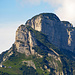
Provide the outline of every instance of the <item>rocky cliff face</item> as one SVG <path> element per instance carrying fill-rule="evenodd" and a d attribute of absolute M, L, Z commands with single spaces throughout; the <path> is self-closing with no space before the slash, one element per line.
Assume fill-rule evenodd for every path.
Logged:
<path fill-rule="evenodd" d="M 75 47 L 74 48 L 75 43 L 74 39 L 75 35 L 75 31 L 72 24 L 66 21 L 60 21 L 60 20 L 55 14 L 49 13 L 44 14 L 46 13 L 41 14 L 36 16 L 35 16 L 26 22 L 25 26 L 23 25 L 22 25 L 17 29 L 16 34 L 16 39 L 15 43 L 17 47 L 17 51 L 18 49 L 19 53 L 21 49 L 22 50 L 24 51 L 21 51 L 21 53 L 24 53 L 26 51 L 27 55 L 28 54 L 30 55 L 29 51 L 28 53 L 27 53 L 27 52 L 30 48 L 31 51 L 33 55 L 34 54 L 34 50 L 32 50 L 32 47 L 37 44 L 35 39 L 32 37 L 35 36 L 31 34 L 26 28 L 26 26 L 30 26 L 35 30 L 39 31 L 47 35 L 48 36 L 48 40 L 54 45 L 60 49 L 66 49 L 72 51 L 74 51 Z M 26 50 L 26 49 L 29 49 L 27 51 Z"/>
<path fill-rule="evenodd" d="M 44 13 L 37 15 L 32 18 L 25 23 L 25 25 L 20 25 L 17 30 L 16 33 L 15 43 L 13 45 L 10 49 L 1 55 L 1 58 L 2 64 L 11 66 L 15 69 L 16 69 L 13 75 L 15 75 L 17 70 L 18 73 L 17 74 L 22 74 L 23 71 L 23 74 L 26 75 L 24 74 L 26 71 L 20 66 L 25 66 L 24 68 L 28 69 L 29 66 L 30 70 L 32 70 L 32 68 L 35 69 L 36 73 L 34 72 L 36 74 L 31 74 L 34 75 L 67 75 L 65 74 L 69 75 L 73 75 L 73 70 L 75 73 L 75 66 L 72 64 L 75 64 L 75 54 L 73 54 L 75 47 L 74 48 L 75 42 L 75 31 L 71 23 L 70 23 L 66 21 L 60 21 L 60 20 L 55 14 L 51 13 Z M 16 68 L 14 67 L 19 66 L 21 67 Z M 7 70 L 8 72 L 9 74 L 9 70 Z M 8 62 L 9 64 L 6 63 Z M 13 73 L 13 70 L 12 71 Z"/>
<path fill-rule="evenodd" d="M 35 55 L 33 54 L 35 53 L 34 49 L 31 48 L 34 47 L 36 45 L 37 45 L 34 35 L 35 34 L 33 34 L 29 31 L 27 30 L 26 26 L 22 25 L 17 29 L 16 34 L 16 39 L 15 43 L 17 50 L 17 52 L 24 53 L 28 56 L 31 54 Z"/>
<path fill-rule="evenodd" d="M 75 38 L 74 40 L 75 36 L 75 30 L 72 24 L 66 21 L 62 21 L 64 24 L 66 28 L 68 36 L 68 44 L 69 48 L 68 46 L 69 50 L 71 50 L 73 52 L 75 52 Z"/>
<path fill-rule="evenodd" d="M 73 37 L 74 33 L 74 30 L 72 24 L 68 23 L 70 22 L 64 21 L 60 21 L 58 17 L 54 14 L 51 13 L 49 14 L 50 13 L 46 14 L 45 13 L 35 16 L 31 19 L 26 22 L 26 25 L 28 25 L 32 27 L 34 29 L 38 31 L 40 31 L 48 36 L 48 40 L 53 44 L 60 49 L 62 48 L 65 49 L 72 51 L 74 50 L 74 43 L 75 45 Z M 67 30 L 70 29 L 71 28 L 71 30 Z"/>

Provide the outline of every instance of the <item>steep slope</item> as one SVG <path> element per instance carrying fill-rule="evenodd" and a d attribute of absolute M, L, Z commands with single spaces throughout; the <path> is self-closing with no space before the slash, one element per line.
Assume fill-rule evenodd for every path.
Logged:
<path fill-rule="evenodd" d="M 28 25 L 32 27 L 34 29 L 38 31 L 40 31 L 48 36 L 48 40 L 53 44 L 60 49 L 62 48 L 65 49 L 72 51 L 74 51 L 74 44 L 75 46 L 74 36 L 72 35 L 75 35 L 75 31 L 72 25 L 73 24 L 68 23 L 70 22 L 64 21 L 60 21 L 60 20 L 55 14 L 49 13 L 44 13 L 40 14 L 36 16 L 35 16 L 26 22 L 26 25 Z M 69 32 L 68 30 L 69 28 Z"/>
<path fill-rule="evenodd" d="M 43 13 L 39 15 L 38 15 L 27 21 L 25 25 L 20 25 L 17 30 L 16 33 L 15 43 L 12 46 L 9 50 L 2 54 L 1 55 L 1 64 L 2 64 L 7 67 L 1 68 L 0 69 L 0 74 L 5 73 L 9 74 L 10 75 L 16 75 L 14 74 L 21 75 L 67 75 L 74 75 L 75 73 L 75 55 L 72 48 L 72 50 L 68 49 L 72 47 L 72 43 L 71 45 L 71 47 L 67 40 L 71 37 L 69 31 L 75 30 L 74 29 L 71 24 L 65 21 L 61 22 L 58 17 L 54 14 L 50 13 Z"/>
<path fill-rule="evenodd" d="M 47 40 L 47 36 L 43 34 L 40 32 L 36 31 L 30 27 L 28 26 L 27 25 L 26 30 L 29 31 L 29 35 L 31 32 L 31 36 L 34 35 L 34 37 L 33 37 L 36 41 L 37 45 L 32 46 L 30 45 L 31 41 L 32 40 L 27 41 L 30 43 L 28 45 L 27 42 L 25 42 L 29 49 L 28 50 L 29 51 L 24 51 L 23 53 L 23 50 L 27 50 L 26 49 L 23 49 L 23 48 L 19 50 L 16 44 L 16 42 L 11 49 L 6 53 L 3 59 L 4 59 L 2 63 L 3 63 L 3 65 L 7 66 L 7 69 L 9 65 L 10 66 L 13 67 L 11 68 L 11 72 L 9 72 L 9 68 L 7 71 L 7 73 L 11 74 L 12 72 L 12 74 L 16 74 L 16 71 L 18 71 L 17 74 L 22 74 L 25 70 L 22 72 L 22 66 L 25 68 L 26 65 L 31 66 L 32 66 L 31 69 L 33 66 L 33 70 L 35 69 L 38 75 L 44 74 L 44 75 L 48 74 L 46 75 L 52 74 L 56 74 L 54 73 L 58 74 L 63 73 L 62 67 L 62 63 L 58 53 L 56 52 L 52 49 L 53 45 Z M 18 39 L 17 43 L 20 42 L 19 45 L 20 47 L 24 47 L 24 44 L 22 40 Z M 10 56 L 9 56 L 11 53 L 11 52 L 14 53 Z M 14 73 L 13 73 L 13 69 L 15 69 Z M 36 51 L 33 52 L 33 50 L 34 50 Z M 10 51 L 10 54 L 7 53 L 9 53 Z M 5 70 L 4 72 L 6 72 Z M 33 75 L 33 73 L 31 74 Z M 34 74 L 36 75 L 36 73 Z M 22 28 L 22 25 L 21 26 Z M 22 38 L 22 35 L 21 36 Z M 32 47 L 32 50 L 31 49 Z M 22 53 L 21 51 L 22 50 Z M 8 60 L 7 58 L 8 57 Z M 21 73 L 18 73 L 19 72 Z"/>

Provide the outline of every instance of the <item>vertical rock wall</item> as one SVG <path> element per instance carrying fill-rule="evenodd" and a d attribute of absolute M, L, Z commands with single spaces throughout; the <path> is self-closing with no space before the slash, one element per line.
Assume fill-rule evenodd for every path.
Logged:
<path fill-rule="evenodd" d="M 32 35 L 31 32 L 27 30 L 27 28 L 23 25 L 22 25 L 17 29 L 16 34 L 16 38 L 15 43 L 17 50 L 17 52 L 24 53 L 28 56 L 28 55 L 33 54 L 36 52 L 31 48 L 34 47 L 36 45 L 36 41 L 35 41 L 33 33 Z"/>
<path fill-rule="evenodd" d="M 68 23 L 70 22 L 64 21 L 60 21 L 57 16 L 56 17 L 53 13 L 52 15 L 50 14 L 46 15 L 48 14 L 43 14 L 41 15 L 36 16 L 38 17 L 34 17 L 26 22 L 26 25 L 28 25 L 32 27 L 34 29 L 38 31 L 40 31 L 48 36 L 48 40 L 57 47 L 60 48 L 66 49 L 71 51 L 74 50 L 73 44 L 75 44 L 72 39 L 74 38 L 71 36 L 75 35 L 73 33 L 75 32 L 71 31 L 67 31 L 67 27 L 68 28 L 72 27 L 73 28 L 72 24 Z"/>

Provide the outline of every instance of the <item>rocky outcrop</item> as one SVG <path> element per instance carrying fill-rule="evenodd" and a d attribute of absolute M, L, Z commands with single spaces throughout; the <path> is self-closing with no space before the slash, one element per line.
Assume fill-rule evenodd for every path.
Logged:
<path fill-rule="evenodd" d="M 23 25 L 19 26 L 16 32 L 16 37 L 15 44 L 18 52 L 23 53 L 24 53 L 28 56 L 31 54 L 35 55 L 33 54 L 35 54 L 35 50 L 32 48 L 37 45 L 37 42 L 35 38 L 35 35 L 29 31 L 28 30 L 26 27 L 29 26 L 33 28 L 34 30 L 44 33 L 46 35 L 47 35 L 49 42 L 50 42 L 58 48 L 61 49 L 65 49 L 75 52 L 75 38 L 74 40 L 75 36 L 75 31 L 72 24 L 67 21 L 60 21 L 60 20 L 55 14 L 49 13 L 44 13 L 37 15 L 27 21 L 25 25 Z"/>
<path fill-rule="evenodd" d="M 73 25 L 69 22 L 67 21 L 62 21 L 64 24 L 66 28 L 72 27 L 73 29 Z"/>
<path fill-rule="evenodd" d="M 31 54 L 34 54 L 35 53 L 34 49 L 31 48 L 34 47 L 36 44 L 36 39 L 35 41 L 34 36 L 35 35 L 31 34 L 31 32 L 27 30 L 27 28 L 23 25 L 22 25 L 17 29 L 16 34 L 16 39 L 15 43 L 17 50 L 17 52 L 24 53 L 28 56 Z"/>
<path fill-rule="evenodd" d="M 37 15 L 27 21 L 25 25 L 20 25 L 17 30 L 16 33 L 15 43 L 13 45 L 5 54 L 4 52 L 3 58 L 3 62 L 10 60 L 12 62 L 13 60 L 13 64 L 14 66 L 18 64 L 16 63 L 20 63 L 17 65 L 24 66 L 25 69 L 26 67 L 26 66 L 32 69 L 34 68 L 39 73 L 40 71 L 40 75 L 44 74 L 45 75 L 45 74 L 50 75 L 48 74 L 55 75 L 70 75 L 73 70 L 72 71 L 73 66 L 72 65 L 74 61 L 75 57 L 75 55 L 72 53 L 73 55 L 68 55 L 68 53 L 70 54 L 70 52 L 71 52 L 75 52 L 74 50 L 75 48 L 75 31 L 71 23 L 70 23 L 66 21 L 60 21 L 60 20 L 55 14 L 51 13 L 44 13 Z M 14 59 L 15 59 L 21 59 L 15 62 L 14 63 Z M 67 50 L 63 52 L 62 51 L 63 49 Z M 21 71 L 24 68 L 20 68 Z M 70 62 L 71 57 L 72 59 Z M 70 50 L 70 51 L 69 53 L 68 51 Z M 2 58 L 1 59 L 2 61 Z"/>
<path fill-rule="evenodd" d="M 26 63 L 27 63 L 27 66 L 32 66 L 35 70 L 36 68 L 34 62 L 32 60 L 26 61 L 24 59 L 23 64 Z"/>
<path fill-rule="evenodd" d="M 7 51 L 3 58 L 2 62 L 1 63 L 5 61 L 13 54 L 13 51 L 10 47 L 9 51 Z"/>
<path fill-rule="evenodd" d="M 53 44 L 60 49 L 62 48 L 65 49 L 72 51 L 74 50 L 74 48 L 73 44 L 75 44 L 74 41 L 72 45 L 73 37 L 71 36 L 75 35 L 72 33 L 74 33 L 73 25 L 70 23 L 66 21 L 60 21 L 58 17 L 54 14 L 50 13 L 42 13 L 42 14 L 35 16 L 31 19 L 26 22 L 26 27 L 28 25 L 32 27 L 34 29 L 38 31 L 40 31 L 48 36 L 48 40 Z M 67 30 L 68 28 L 69 30 L 70 31 Z M 71 30 L 72 28 L 73 30 Z"/>
<path fill-rule="evenodd" d="M 68 36 L 68 46 L 69 50 L 72 50 L 70 51 L 75 52 L 75 30 L 73 26 L 70 22 L 66 21 L 62 21 L 64 24 L 66 28 Z"/>
<path fill-rule="evenodd" d="M 74 51 L 75 47 L 74 48 L 75 43 L 74 39 L 75 35 L 75 31 L 72 24 L 67 21 L 60 21 L 60 20 L 55 14 L 49 13 L 43 13 L 38 15 L 37 15 L 27 21 L 25 25 L 23 25 L 19 26 L 16 32 L 16 37 L 15 44 L 17 48 L 17 51 L 21 53 L 26 53 L 26 55 L 35 54 L 35 50 L 32 49 L 32 46 L 33 48 L 36 44 L 37 45 L 34 35 L 35 34 L 31 34 L 31 32 L 27 30 L 26 26 L 30 26 L 35 30 L 39 31 L 47 35 L 49 41 L 54 45 L 60 49 L 66 49 L 72 51 Z"/>

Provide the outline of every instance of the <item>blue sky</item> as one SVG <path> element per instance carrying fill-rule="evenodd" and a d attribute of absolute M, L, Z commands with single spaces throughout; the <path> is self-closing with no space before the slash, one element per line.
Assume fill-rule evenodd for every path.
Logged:
<path fill-rule="evenodd" d="M 15 40 L 15 33 L 19 25 L 20 26 L 21 24 L 25 24 L 26 21 L 32 17 L 36 15 L 44 12 L 45 13 L 54 13 L 58 15 L 61 20 L 66 20 L 70 21 L 74 26 L 75 22 L 74 21 L 75 17 L 74 12 L 75 14 L 74 8 L 75 10 L 75 1 L 73 0 L 62 0 L 64 1 L 58 0 L 26 0 L 28 1 L 24 0 L 0 0 L 0 53 L 6 50 L 7 50 L 11 47 Z"/>
<path fill-rule="evenodd" d="M 3 24 L 5 23 L 3 22 L 7 23 L 11 23 L 14 22 L 12 23 L 20 21 L 24 22 L 28 19 L 37 14 L 44 12 L 54 12 L 54 10 L 48 3 L 44 3 L 44 2 L 37 4 L 39 5 L 33 5 L 35 4 L 31 5 L 33 4 L 29 5 L 31 4 L 26 4 L 24 5 L 19 3 L 19 1 L 15 0 L 1 0 L 0 3 L 0 23 Z M 1 24 L 0 27 L 2 26 Z M 4 26 L 5 28 L 5 25 Z M 7 26 L 7 25 L 6 24 L 6 26 Z"/>

